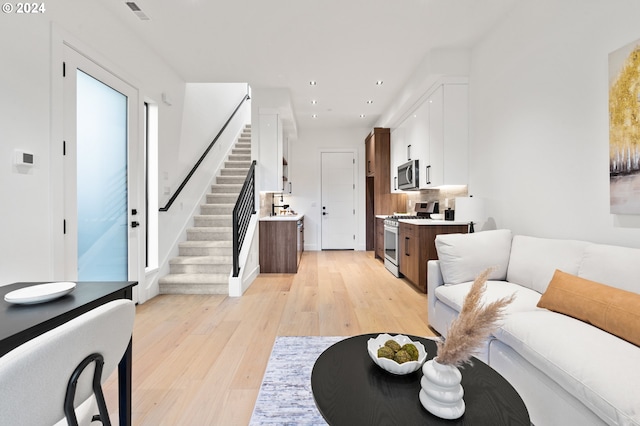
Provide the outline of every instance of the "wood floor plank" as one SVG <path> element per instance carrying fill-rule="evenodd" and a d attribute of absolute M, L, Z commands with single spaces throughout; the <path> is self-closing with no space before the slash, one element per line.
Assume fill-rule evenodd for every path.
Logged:
<path fill-rule="evenodd" d="M 161 295 L 137 307 L 133 344 L 133 425 L 245 425 L 249 422 L 275 338 L 279 336 L 347 336 L 365 333 L 390 332 L 429 336 L 435 335 L 427 326 L 427 296 L 418 292 L 406 280 L 394 278 L 370 252 L 350 251 L 326 251 L 320 252 L 305 252 L 297 274 L 261 274 L 241 298 L 232 298 L 216 295 Z M 117 418 L 117 383 L 114 375 L 105 382 L 104 389 L 112 420 Z"/>

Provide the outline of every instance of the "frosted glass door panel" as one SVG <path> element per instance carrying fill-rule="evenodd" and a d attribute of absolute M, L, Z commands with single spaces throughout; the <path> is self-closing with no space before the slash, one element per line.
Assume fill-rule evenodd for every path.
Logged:
<path fill-rule="evenodd" d="M 128 279 L 128 266 L 127 141 L 127 97 L 115 90 L 77 69 L 77 204 L 78 226 L 78 281 L 119 281 Z"/>

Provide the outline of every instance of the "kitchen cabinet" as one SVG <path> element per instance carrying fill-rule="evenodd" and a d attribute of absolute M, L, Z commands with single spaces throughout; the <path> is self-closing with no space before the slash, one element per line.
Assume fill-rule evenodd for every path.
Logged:
<path fill-rule="evenodd" d="M 261 112 L 259 115 L 259 157 L 260 161 L 261 191 L 292 193 L 292 184 L 289 179 L 290 175 L 289 153 L 290 149 L 290 139 L 288 135 L 284 134 L 282 120 L 279 114 L 270 112 Z"/>
<path fill-rule="evenodd" d="M 384 218 L 376 217 L 375 222 L 375 234 L 376 232 L 375 239 L 375 257 L 384 260 Z"/>
<path fill-rule="evenodd" d="M 468 224 L 438 224 L 438 222 L 428 221 L 421 221 L 426 224 L 413 224 L 401 220 L 399 224 L 399 271 L 412 284 L 421 291 L 426 293 L 427 289 L 427 261 L 438 259 L 435 244 L 435 238 L 438 234 L 461 233 L 468 233 Z"/>
<path fill-rule="evenodd" d="M 300 215 L 296 216 L 286 217 L 279 217 L 281 216 L 262 218 L 259 222 L 259 260 L 261 273 L 296 273 L 299 265 L 304 247 L 304 218 Z"/>
<path fill-rule="evenodd" d="M 283 163 L 284 136 L 282 130 L 282 123 L 277 113 L 261 112 L 259 115 L 259 128 L 258 132 L 259 138 L 259 162 L 261 181 L 260 189 L 263 191 L 273 191 L 278 192 L 282 191 Z"/>
<path fill-rule="evenodd" d="M 429 157 L 428 164 L 420 167 L 428 172 L 424 187 L 435 187 L 445 185 L 466 185 L 468 181 L 468 88 L 466 84 L 443 84 L 438 87 L 429 98 Z"/>
<path fill-rule="evenodd" d="M 419 104 L 392 133 L 392 158 L 391 187 L 396 188 L 397 167 L 410 160 L 419 159 L 419 188 L 424 189 L 433 188 L 445 185 L 466 185 L 468 181 L 468 85 L 462 81 L 439 81 L 426 92 Z M 395 192 L 402 192 L 396 189 Z"/>
<path fill-rule="evenodd" d="M 406 208 L 406 194 L 392 194 L 390 183 L 390 128 L 374 128 L 365 140 L 365 171 L 366 179 L 365 198 L 366 236 L 366 250 L 374 250 L 376 242 L 375 221 L 375 215 L 389 215 L 395 212 L 404 212 Z"/>

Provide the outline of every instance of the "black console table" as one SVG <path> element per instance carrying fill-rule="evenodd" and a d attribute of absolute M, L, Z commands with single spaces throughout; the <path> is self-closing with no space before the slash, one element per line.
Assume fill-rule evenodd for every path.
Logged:
<path fill-rule="evenodd" d="M 479 426 L 520 425 L 531 426 L 527 408 L 517 392 L 500 374 L 484 363 L 474 358 L 474 365 L 461 368 L 466 410 L 462 417 L 456 420 L 443 420 L 429 413 L 420 403 L 419 396 L 422 370 L 403 376 L 396 376 L 381 369 L 370 358 L 367 349 L 367 340 L 375 338 L 377 333 L 348 338 L 331 346 L 320 355 L 313 368 L 311 378 L 312 392 L 319 411 L 329 424 L 338 426 L 347 425 L 469 425 Z M 421 342 L 427 351 L 427 360 L 436 356 L 436 343 L 432 340 L 411 336 L 412 340 Z"/>

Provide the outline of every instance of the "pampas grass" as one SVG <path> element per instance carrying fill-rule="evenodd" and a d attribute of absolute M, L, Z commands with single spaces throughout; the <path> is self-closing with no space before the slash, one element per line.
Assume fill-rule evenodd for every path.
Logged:
<path fill-rule="evenodd" d="M 471 364 L 470 359 L 495 328 L 504 315 L 504 309 L 513 301 L 514 295 L 500 299 L 482 306 L 481 301 L 486 289 L 486 281 L 493 269 L 489 268 L 481 273 L 474 281 L 465 299 L 459 316 L 451 323 L 446 340 L 437 342 L 437 354 L 436 361 L 442 364 L 452 365 L 459 367 L 466 363 Z"/>

